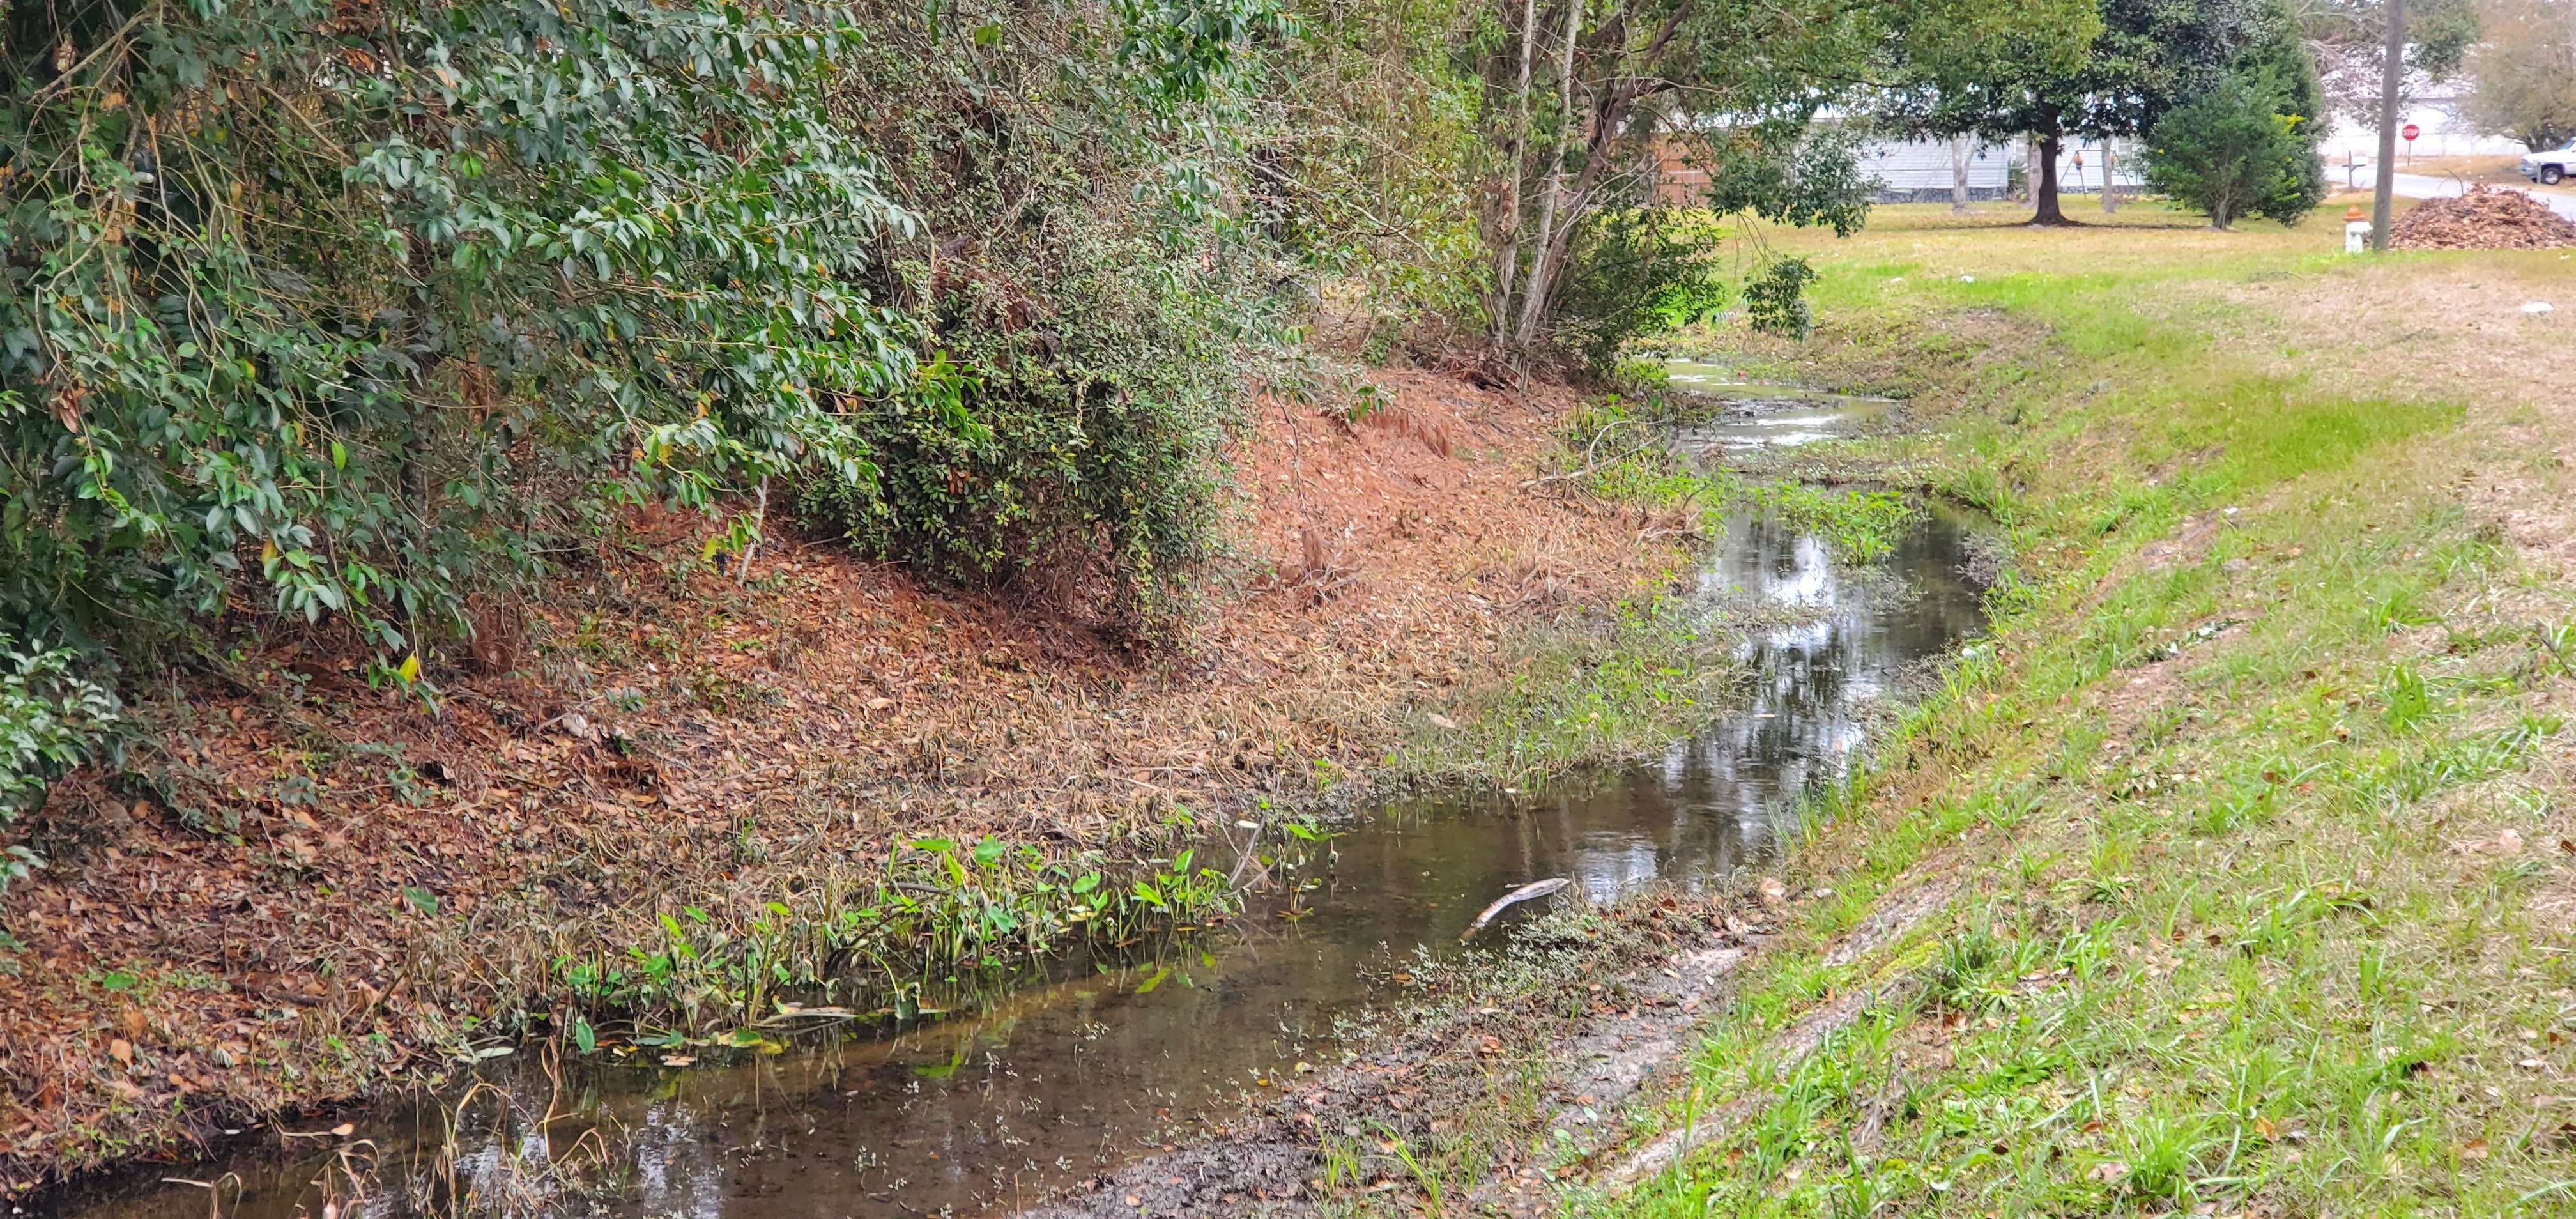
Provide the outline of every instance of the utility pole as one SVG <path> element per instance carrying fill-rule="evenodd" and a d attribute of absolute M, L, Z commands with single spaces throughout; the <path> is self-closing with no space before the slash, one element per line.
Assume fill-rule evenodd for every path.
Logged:
<path fill-rule="evenodd" d="M 2385 253 L 2389 248 L 2392 218 L 2393 184 L 2405 44 L 2403 0 L 2384 0 L 2387 26 L 2382 78 L 2378 147 L 2372 225 L 2372 249 Z"/>

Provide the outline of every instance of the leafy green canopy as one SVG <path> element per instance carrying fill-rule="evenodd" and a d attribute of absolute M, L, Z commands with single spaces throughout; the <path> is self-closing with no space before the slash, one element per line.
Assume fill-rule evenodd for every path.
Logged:
<path fill-rule="evenodd" d="M 1909 55 L 1886 96 L 1889 113 L 1900 125 L 1933 134 L 1975 134 L 1998 141 L 2025 135 L 2102 137 L 2135 134 L 2172 106 L 2213 87 L 2251 40 L 2261 21 L 2260 0 L 2103 0 L 2068 13 L 2068 23 L 2091 35 L 2072 44 L 2023 29 L 1999 28 L 1989 35 L 1967 38 L 1932 30 L 1929 45 Z"/>
<path fill-rule="evenodd" d="M 2055 184 L 2056 155 L 2066 138 L 2130 136 L 2148 129 L 2165 111 L 2214 89 L 2264 26 L 2262 0 L 2101 0 L 2071 6 L 2056 38 L 2036 37 L 2025 28 L 2000 27 L 1963 34 L 1934 29 L 1923 48 L 1907 50 L 1881 99 L 1884 116 L 1897 130 L 1941 136 L 1972 134 L 1999 141 L 2032 136 L 2043 148 L 2034 188 L 2038 223 L 2061 223 Z"/>

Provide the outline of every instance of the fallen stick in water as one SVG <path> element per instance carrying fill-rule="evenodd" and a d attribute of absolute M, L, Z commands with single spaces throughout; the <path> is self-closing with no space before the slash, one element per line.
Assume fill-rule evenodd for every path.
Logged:
<path fill-rule="evenodd" d="M 1460 937 L 1461 944 L 1467 942 L 1501 912 L 1514 904 L 1552 894 L 1568 886 L 1572 882 L 1567 878 L 1553 878 L 1523 885 L 1505 894 L 1486 907 Z"/>

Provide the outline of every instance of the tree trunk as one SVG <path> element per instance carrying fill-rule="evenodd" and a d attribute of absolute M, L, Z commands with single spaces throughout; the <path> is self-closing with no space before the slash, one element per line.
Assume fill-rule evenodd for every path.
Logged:
<path fill-rule="evenodd" d="M 2032 187 L 2035 211 L 2031 224 L 2045 226 L 2061 226 L 2069 224 L 2061 209 L 2058 186 L 2057 166 L 2063 138 L 2060 133 L 2042 133 L 2039 139 L 2037 153 L 2039 163 L 2035 168 Z"/>
<path fill-rule="evenodd" d="M 2373 213 L 2372 249 L 2385 253 L 2389 247 L 2393 207 L 2393 182 L 2405 42 L 2402 0 L 2386 0 L 2387 37 L 2384 56 Z"/>
<path fill-rule="evenodd" d="M 1587 159 L 1570 187 L 1563 187 L 1562 215 L 1552 239 L 1543 242 L 1534 265 L 1530 297 L 1526 304 L 1531 340 L 1535 338 L 1537 325 L 1544 318 L 1547 299 L 1570 258 L 1570 249 L 1580 217 L 1589 210 L 1600 175 L 1608 161 L 1608 145 L 1624 128 L 1636 95 L 1634 79 L 1622 78 L 1604 86 L 1592 120 L 1593 130 L 1586 144 Z"/>
<path fill-rule="evenodd" d="M 1556 240 L 1555 225 L 1563 184 L 1564 161 L 1570 151 L 1575 128 L 1575 101 L 1572 89 L 1573 64 L 1584 0 L 1569 0 L 1560 70 L 1561 130 L 1553 150 L 1543 198 L 1536 261 L 1526 289 L 1517 341 L 1524 347 L 1534 342 L 1552 276 Z"/>
<path fill-rule="evenodd" d="M 1529 97 L 1534 45 L 1536 0 L 1524 0 L 1524 23 L 1519 72 L 1514 135 L 1510 152 L 1511 169 L 1505 226 L 1505 242 L 1498 269 L 1498 290 L 1493 315 L 1493 343 L 1498 346 L 1506 339 L 1513 296 L 1513 284 L 1517 267 L 1521 201 L 1529 110 Z"/>
<path fill-rule="evenodd" d="M 1628 122 L 1639 100 L 1667 91 L 1671 82 L 1627 72 L 1630 60 L 1654 61 L 1670 45 L 1694 10 L 1691 0 L 1677 4 L 1641 50 L 1627 47 L 1626 13 L 1614 13 L 1595 29 L 1595 50 L 1605 56 L 1607 68 L 1589 92 L 1596 99 L 1589 117 L 1584 160 L 1570 187 L 1565 181 L 1565 159 L 1572 154 L 1578 129 L 1573 120 L 1573 49 L 1579 35 L 1580 0 L 1568 13 L 1566 55 L 1561 68 L 1561 92 L 1566 99 L 1568 123 L 1551 171 L 1550 191 L 1544 201 L 1540 244 L 1533 256 L 1523 300 L 1521 344 L 1534 343 L 1582 219 L 1594 205 L 1603 174 L 1612 171 L 1611 145 L 1622 134 L 1652 135 L 1650 130 L 1632 132 Z"/>
<path fill-rule="evenodd" d="M 1970 212 L 1970 152 L 1969 137 L 1963 134 L 1952 137 L 1951 146 L 1953 175 L 1952 190 L 1952 210 L 1956 213 Z"/>
<path fill-rule="evenodd" d="M 2104 181 L 2102 192 L 2103 211 L 2107 215 L 2115 214 L 2118 203 L 2114 175 L 2116 167 L 2115 156 L 2116 137 L 2106 137 L 2103 142 L 2102 155 L 2102 170 Z"/>

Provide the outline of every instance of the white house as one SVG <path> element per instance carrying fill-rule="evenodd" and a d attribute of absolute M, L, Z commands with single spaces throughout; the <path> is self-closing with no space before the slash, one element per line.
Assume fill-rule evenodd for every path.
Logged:
<path fill-rule="evenodd" d="M 1861 171 L 1879 182 L 1877 202 L 1946 202 L 1952 200 L 1955 174 L 1955 150 L 1951 142 L 1919 140 L 1901 143 L 1889 142 L 1869 144 L 1860 149 L 1858 161 Z M 1968 168 L 1968 184 L 1971 200 L 2002 199 L 2010 185 L 2009 154 L 2005 147 L 1979 144 L 1971 147 Z"/>
<path fill-rule="evenodd" d="M 1920 140 L 1904 142 L 1880 142 L 1862 148 L 1860 168 L 1880 181 L 1879 202 L 1950 202 L 1953 196 L 1955 170 L 1954 149 L 1950 142 Z M 1971 200 L 2003 199 L 2009 189 L 2023 187 L 2030 149 L 2027 142 L 1996 144 L 1978 142 L 1969 149 L 1968 183 Z M 2059 155 L 2058 181 L 2061 194 L 2095 194 L 2103 190 L 2105 151 L 2101 141 L 2069 141 Z M 2134 140 L 2114 145 L 2110 151 L 2111 172 L 2120 190 L 2134 194 L 2144 189 L 2139 163 L 2126 150 L 2134 148 Z"/>

